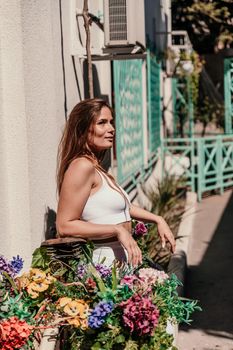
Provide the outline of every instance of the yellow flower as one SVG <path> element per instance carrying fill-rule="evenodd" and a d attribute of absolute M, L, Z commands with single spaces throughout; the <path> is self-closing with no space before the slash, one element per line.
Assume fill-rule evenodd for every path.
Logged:
<path fill-rule="evenodd" d="M 85 319 L 81 320 L 81 329 L 85 330 L 86 329 L 88 328 L 88 321 L 86 317 Z"/>
<path fill-rule="evenodd" d="M 31 283 L 27 286 L 27 291 L 32 299 L 34 299 L 38 297 L 39 295 L 40 294 L 33 289 L 34 285 L 34 282 L 33 282 Z"/>
<path fill-rule="evenodd" d="M 77 328 L 80 328 L 84 330 L 88 328 L 88 322 L 87 318 L 83 319 L 81 319 L 77 316 L 75 317 L 67 320 L 69 324 Z"/>
<path fill-rule="evenodd" d="M 43 282 L 49 285 L 50 284 L 55 282 L 56 280 L 57 279 L 50 275 L 47 275 L 44 280 Z"/>
<path fill-rule="evenodd" d="M 59 299 L 60 308 L 61 307 L 63 307 L 72 301 L 72 299 L 67 297 L 63 297 Z"/>
<path fill-rule="evenodd" d="M 74 326 L 75 327 L 79 328 L 81 325 L 81 323 L 79 317 L 75 317 L 71 319 L 69 319 L 67 320 L 69 324 Z"/>
<path fill-rule="evenodd" d="M 41 270 L 37 268 L 32 268 L 30 271 L 30 278 L 34 281 L 38 283 L 43 282 L 46 277 L 46 273 Z"/>
<path fill-rule="evenodd" d="M 33 282 L 31 282 L 32 287 L 31 287 L 34 291 L 38 292 L 42 292 L 48 289 L 49 285 L 43 282 L 39 283 Z"/>
<path fill-rule="evenodd" d="M 67 315 L 75 317 L 75 316 L 79 316 L 79 318 L 86 318 L 88 310 L 88 305 L 83 300 L 75 299 L 77 300 L 73 300 L 65 304 L 64 311 Z"/>
<path fill-rule="evenodd" d="M 70 316 L 76 317 L 75 316 L 79 315 L 79 311 L 80 307 L 78 302 L 74 300 L 74 301 L 69 302 L 64 308 L 64 312 Z"/>
<path fill-rule="evenodd" d="M 19 277 L 17 278 L 18 282 L 19 280 L 20 288 L 25 288 L 29 285 L 30 281 L 29 279 L 29 275 L 28 273 L 24 273 Z"/>
<path fill-rule="evenodd" d="M 88 327 L 88 322 L 87 318 L 85 319 L 81 319 L 77 316 L 71 319 L 68 319 L 67 322 L 71 325 L 77 328 L 81 328 L 82 330 L 86 330 Z"/>

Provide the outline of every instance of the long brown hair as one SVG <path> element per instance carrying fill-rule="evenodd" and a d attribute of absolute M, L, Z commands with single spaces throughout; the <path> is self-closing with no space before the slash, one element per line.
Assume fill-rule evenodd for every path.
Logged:
<path fill-rule="evenodd" d="M 67 121 L 65 127 L 59 146 L 58 150 L 57 163 L 57 189 L 59 194 L 60 192 L 65 173 L 69 166 L 71 162 L 75 159 L 79 157 L 85 157 L 89 159 L 94 163 L 96 167 L 101 169 L 103 171 L 102 167 L 100 166 L 100 162 L 104 156 L 105 152 L 104 150 L 97 155 L 92 152 L 88 146 L 88 133 L 100 113 L 102 108 L 105 107 L 109 108 L 113 114 L 112 109 L 107 102 L 101 99 L 93 98 L 95 99 L 87 99 L 80 102 L 73 108 Z"/>

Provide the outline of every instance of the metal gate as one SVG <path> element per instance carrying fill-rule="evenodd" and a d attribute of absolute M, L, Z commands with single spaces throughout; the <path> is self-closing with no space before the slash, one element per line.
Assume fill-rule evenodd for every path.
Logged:
<path fill-rule="evenodd" d="M 193 117 L 193 108 L 192 95 L 190 77 L 173 77 L 172 80 L 172 86 L 173 108 L 173 115 L 174 113 L 173 122 L 174 120 L 173 127 L 173 133 L 174 137 L 192 137 L 193 133 L 193 124 L 194 126 Z"/>
<path fill-rule="evenodd" d="M 144 142 L 143 137 L 143 99 L 142 88 L 143 84 L 142 77 L 142 66 L 143 62 L 140 58 L 133 60 L 121 60 L 113 62 L 114 86 L 114 97 L 116 117 L 116 141 L 117 163 L 117 177 L 119 182 L 122 183 L 128 179 L 132 175 L 143 168 L 144 160 L 144 155 L 143 146 Z"/>
<path fill-rule="evenodd" d="M 155 56 L 148 49 L 147 56 L 147 93 L 148 107 L 148 111 L 149 143 L 150 156 L 153 156 L 160 145 L 161 141 L 161 135 L 160 137 L 161 127 L 161 118 L 162 114 L 161 107 L 160 81 L 161 68 L 161 64 L 158 63 Z"/>
<path fill-rule="evenodd" d="M 196 191 L 198 194 L 198 199 L 201 200 L 203 192 L 214 190 L 220 190 L 221 194 L 226 187 L 233 186 L 233 135 L 219 135 L 214 137 L 192 138 L 184 138 L 164 139 L 162 146 L 162 153 L 164 169 L 171 174 L 183 173 L 186 180 L 186 184 L 191 187 L 192 191 Z"/>
<path fill-rule="evenodd" d="M 225 106 L 225 133 L 230 135 L 233 131 L 233 58 L 226 58 L 224 61 L 224 86 Z"/>

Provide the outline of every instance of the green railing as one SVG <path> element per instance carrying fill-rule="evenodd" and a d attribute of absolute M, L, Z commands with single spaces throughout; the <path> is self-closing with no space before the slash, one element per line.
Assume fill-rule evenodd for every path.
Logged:
<path fill-rule="evenodd" d="M 233 58 L 226 58 L 224 61 L 224 86 L 225 106 L 225 133 L 230 135 L 233 131 Z"/>
<path fill-rule="evenodd" d="M 158 63 L 154 54 L 148 50 L 147 53 L 147 95 L 148 109 L 149 143 L 149 147 L 150 155 L 155 154 L 156 150 L 160 146 L 161 140 L 160 132 L 161 126 L 161 101 L 160 84 L 161 64 Z"/>
<path fill-rule="evenodd" d="M 117 164 L 117 178 L 120 183 L 122 183 L 139 171 L 144 165 L 144 151 L 143 146 L 144 142 L 143 137 L 143 97 L 142 88 L 143 84 L 142 77 L 142 67 L 143 61 L 140 59 L 134 60 L 125 60 L 113 61 L 114 96 L 116 119 L 116 142 Z"/>
<path fill-rule="evenodd" d="M 173 113 L 173 131 L 174 137 L 188 137 L 193 137 L 193 124 L 194 126 L 193 117 L 193 106 L 192 97 L 191 82 L 189 77 L 173 77 L 172 80 L 172 91 Z"/>
<path fill-rule="evenodd" d="M 222 193 L 225 188 L 233 185 L 233 135 L 219 135 L 214 137 L 194 138 L 184 138 L 164 139 L 162 142 L 162 156 L 164 167 L 164 171 L 184 176 L 187 182 L 187 186 L 198 193 L 198 200 L 201 200 L 203 193 L 207 191 L 218 190 Z"/>

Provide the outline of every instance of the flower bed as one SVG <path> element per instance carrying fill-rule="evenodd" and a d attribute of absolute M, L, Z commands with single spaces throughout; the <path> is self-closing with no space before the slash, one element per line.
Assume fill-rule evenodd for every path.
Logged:
<path fill-rule="evenodd" d="M 44 330 L 60 328 L 57 340 L 60 349 L 123 350 L 156 350 L 172 348 L 173 337 L 167 330 L 167 323 L 190 322 L 190 313 L 199 308 L 196 301 L 184 301 L 179 298 L 176 291 L 179 282 L 175 275 L 169 276 L 163 271 L 150 267 L 146 261 L 139 267 L 135 269 L 126 264 L 122 265 L 114 264 L 111 268 L 107 267 L 102 263 L 94 265 L 88 257 L 86 246 L 82 245 L 79 251 L 79 257 L 74 258 L 72 254 L 67 257 L 50 256 L 45 248 L 40 248 L 35 251 L 33 258 L 32 267 L 29 271 L 18 276 L 19 271 L 22 267 L 22 259 L 18 256 L 9 261 L 0 256 L 0 346 L 1 350 L 26 349 L 35 349 L 35 343 L 40 343 Z M 140 226 L 141 234 L 144 234 L 142 225 Z"/>

